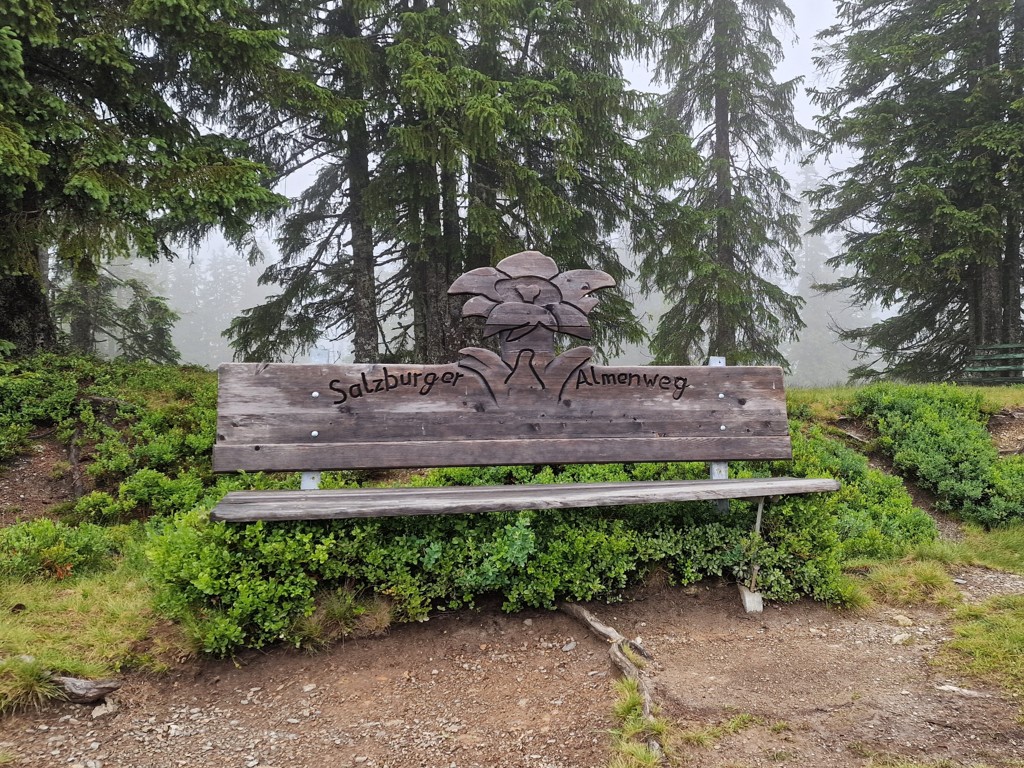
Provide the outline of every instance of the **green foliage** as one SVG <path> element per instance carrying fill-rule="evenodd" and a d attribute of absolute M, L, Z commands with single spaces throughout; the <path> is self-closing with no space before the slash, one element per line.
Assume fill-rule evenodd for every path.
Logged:
<path fill-rule="evenodd" d="M 216 379 L 212 373 L 198 369 L 119 361 L 104 363 L 87 358 L 41 355 L 4 364 L 0 371 L 0 445 L 0 459 L 13 455 L 23 446 L 25 436 L 37 428 L 56 425 L 58 436 L 82 453 L 86 473 L 94 479 L 98 488 L 76 501 L 65 519 L 107 524 L 189 510 L 199 503 L 218 498 L 229 490 L 294 486 L 294 478 L 279 479 L 260 474 L 214 478 L 209 461 L 215 434 Z"/>
<path fill-rule="evenodd" d="M 858 391 L 852 413 L 867 418 L 878 431 L 880 448 L 890 454 L 896 467 L 909 473 L 938 496 L 937 506 L 970 521 L 991 527 L 1024 516 L 1024 462 L 1020 457 L 1000 458 L 985 428 L 986 415 L 982 411 L 983 402 L 979 392 L 946 385 L 919 387 L 881 383 Z"/>
<path fill-rule="evenodd" d="M 928 514 L 914 506 L 900 479 L 870 467 L 866 457 L 836 440 L 828 438 L 825 429 L 817 426 L 801 429 L 795 422 L 791 431 L 793 437 L 794 467 L 801 476 L 832 476 L 843 480 L 839 491 L 817 499 L 836 519 L 842 560 L 851 560 L 856 558 L 887 559 L 903 555 L 911 547 L 937 538 L 937 529 L 933 520 Z M 777 475 L 786 469 L 783 463 L 774 466 Z"/>
<path fill-rule="evenodd" d="M 789 184 L 773 163 L 777 153 L 799 153 L 808 132 L 795 121 L 793 103 L 801 78 L 778 83 L 772 75 L 783 54 L 776 30 L 790 26 L 794 18 L 783 0 L 665 0 L 655 5 L 662 14 L 656 65 L 660 79 L 670 87 L 661 104 L 667 118 L 693 139 L 702 160 L 692 179 L 671 179 L 672 203 L 679 208 L 683 221 L 650 233 L 641 272 L 647 286 L 662 291 L 669 305 L 651 342 L 658 362 L 702 364 L 708 355 L 723 355 L 732 363 L 784 363 L 779 345 L 794 339 L 802 324 L 798 313 L 803 301 L 780 288 L 778 280 L 794 276 L 793 250 L 800 244 L 799 222 Z"/>
<path fill-rule="evenodd" d="M 118 550 L 116 538 L 105 527 L 89 524 L 71 526 L 46 519 L 38 519 L 0 529 L 0 579 L 48 577 L 60 580 L 109 568 Z"/>
<path fill-rule="evenodd" d="M 31 431 L 30 427 L 26 424 L 13 423 L 0 419 L 0 463 L 20 453 L 25 447 L 27 443 L 27 438 Z"/>
<path fill-rule="evenodd" d="M 842 337 L 870 349 L 855 374 L 866 379 L 883 375 L 913 381 L 955 380 L 977 346 L 1018 341 L 1021 333 L 1020 258 L 1024 187 L 1021 183 L 1024 153 L 1024 20 L 1017 2 L 972 3 L 962 0 L 879 0 L 869 3 L 843 2 L 837 8 L 838 23 L 821 33 L 820 70 L 829 73 L 828 85 L 812 92 L 821 113 L 814 154 L 857 158 L 830 176 L 810 198 L 817 209 L 814 233 L 836 232 L 842 237 L 843 252 L 829 263 L 851 270 L 829 287 L 849 290 L 858 304 L 897 310 L 878 322 L 847 330 Z"/>
<path fill-rule="evenodd" d="M 261 646 L 278 641 L 314 645 L 331 632 L 321 618 L 324 591 L 354 585 L 389 601 L 397 621 L 425 619 L 430 611 L 468 607 L 483 594 L 500 593 L 506 609 L 550 606 L 559 599 L 615 600 L 620 590 L 656 567 L 664 568 L 681 584 L 716 574 L 745 578 L 756 561 L 760 588 L 770 599 L 791 600 L 802 594 L 837 602 L 847 593 L 839 575 L 841 559 L 855 555 L 892 556 L 936 535 L 930 519 L 912 507 L 903 489 L 867 466 L 865 461 L 816 429 L 795 433 L 794 462 L 784 467 L 791 474 L 842 478 L 843 494 L 788 498 L 773 505 L 766 515 L 761 538 L 751 535 L 754 512 L 750 504 L 734 501 L 724 514 L 712 503 L 662 504 L 597 509 L 272 524 L 229 525 L 209 522 L 202 510 L 213 501 L 213 493 L 191 513 L 152 522 L 148 554 L 162 610 L 186 621 L 204 650 L 223 655 L 240 646 Z M 482 484 L 688 478 L 707 476 L 701 464 L 614 464 L 531 467 L 453 468 L 435 469 L 414 480 L 419 485 Z M 780 467 L 766 463 L 734 466 L 738 475 L 768 475 Z"/>

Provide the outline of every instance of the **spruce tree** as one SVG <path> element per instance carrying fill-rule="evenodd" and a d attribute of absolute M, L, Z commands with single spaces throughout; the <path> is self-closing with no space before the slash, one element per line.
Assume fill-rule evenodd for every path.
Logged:
<path fill-rule="evenodd" d="M 796 203 L 784 178 L 773 163 L 778 153 L 796 153 L 807 135 L 794 118 L 793 99 L 800 79 L 777 83 L 772 71 L 783 55 L 774 27 L 792 24 L 792 14 L 782 0 L 664 0 L 660 5 L 664 39 L 658 58 L 658 75 L 671 88 L 663 101 L 666 114 L 694 137 L 694 145 L 705 160 L 696 178 L 674 185 L 674 203 L 698 212 L 699 220 L 671 231 L 662 250 L 649 254 L 641 268 L 648 285 L 664 293 L 670 308 L 659 322 L 652 344 L 659 362 L 700 363 L 709 355 L 724 355 L 731 362 L 784 363 L 779 349 L 801 326 L 799 315 L 800 299 L 787 293 L 777 283 L 792 276 L 792 250 L 800 244 Z"/>
<path fill-rule="evenodd" d="M 358 357 L 371 361 L 386 353 L 424 362 L 452 360 L 466 343 L 467 324 L 459 318 L 461 302 L 449 299 L 446 289 L 462 271 L 491 264 L 525 247 L 545 251 L 564 268 L 593 267 L 623 278 L 627 273 L 611 245 L 611 235 L 625 222 L 648 216 L 655 206 L 650 167 L 644 160 L 648 98 L 627 89 L 622 74 L 623 57 L 638 53 L 648 37 L 642 5 L 631 0 L 603 0 L 593 3 L 473 3 L 456 0 L 385 0 L 327 5 L 323 24 L 311 26 L 302 40 L 319 82 L 348 88 L 359 117 L 331 123 L 315 115 L 295 118 L 278 136 L 286 169 L 304 155 L 321 158 L 317 179 L 296 202 L 282 229 L 283 261 L 268 268 L 264 278 L 282 285 L 279 294 L 235 321 L 231 331 L 240 357 L 271 360 L 312 344 L 323 335 L 353 337 Z M 610 295 L 594 318 L 596 343 L 613 352 L 618 341 L 641 338 L 642 330 L 621 293 Z M 369 286 L 370 258 L 356 255 L 359 243 L 370 243 L 376 286 Z M 358 317 L 373 318 L 372 333 L 358 334 Z M 351 24 L 331 26 L 333 17 L 347 13 Z M 662 164 L 686 153 L 677 143 Z M 247 137 L 245 118 L 235 122 Z"/>
<path fill-rule="evenodd" d="M 281 201 L 263 186 L 264 168 L 247 157 L 238 143 L 200 124 L 204 114 L 216 113 L 220 82 L 229 67 L 235 74 L 270 71 L 280 58 L 273 45 L 278 35 L 253 17 L 246 3 L 230 0 L 215 7 L 189 0 L 175 3 L 136 3 L 123 0 L 11 0 L 0 7 L 0 338 L 24 353 L 55 342 L 55 326 L 45 293 L 53 260 L 83 279 L 93 279 L 104 258 L 133 255 L 154 259 L 172 255 L 174 242 L 199 240 L 212 226 L 221 226 L 232 241 L 243 244 L 255 218 L 275 208 Z"/>
<path fill-rule="evenodd" d="M 868 378 L 882 374 L 914 380 L 956 379 L 976 347 L 1021 341 L 1021 233 L 1024 190 L 1020 182 L 1024 143 L 1024 103 L 1021 99 L 1024 4 L 1017 0 L 875 0 L 838 5 L 839 24 L 821 34 L 823 45 L 819 64 L 834 84 L 814 93 L 823 113 L 815 152 L 823 156 L 840 150 L 856 154 L 855 163 L 829 177 L 812 197 L 818 209 L 814 231 L 842 233 L 843 251 L 834 261 L 855 271 L 835 284 L 836 289 L 849 289 L 860 303 L 878 302 L 893 314 L 866 328 L 848 330 L 844 337 L 867 347 L 872 354 L 856 374 Z"/>

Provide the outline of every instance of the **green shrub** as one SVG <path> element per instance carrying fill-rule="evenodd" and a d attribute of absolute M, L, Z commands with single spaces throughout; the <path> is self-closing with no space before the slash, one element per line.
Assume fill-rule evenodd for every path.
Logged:
<path fill-rule="evenodd" d="M 0 362 L 0 461 L 23 449 L 26 437 L 35 427 L 56 425 L 59 438 L 66 443 L 75 442 L 89 460 L 85 469 L 96 482 L 97 492 L 78 501 L 74 518 L 112 524 L 153 513 L 166 514 L 193 508 L 216 482 L 211 472 L 210 453 L 215 437 L 216 377 L 211 373 L 198 368 L 159 366 L 146 363 L 104 362 L 86 358 L 45 354 L 12 362 Z"/>
<path fill-rule="evenodd" d="M 0 462 L 5 461 L 22 452 L 27 444 L 27 438 L 31 430 L 27 424 L 4 422 L 0 416 Z"/>
<path fill-rule="evenodd" d="M 109 568 L 118 549 L 116 537 L 103 527 L 90 524 L 71 526 L 46 519 L 39 519 L 0 529 L 0 578 L 26 578 L 48 577 L 63 579 Z"/>
<path fill-rule="evenodd" d="M 239 525 L 209 523 L 203 510 L 228 488 L 281 485 L 281 480 L 260 475 L 223 478 L 192 513 L 151 522 L 148 555 L 162 610 L 185 621 L 203 649 L 222 655 L 242 646 L 262 646 L 272 642 L 315 643 L 325 630 L 315 616 L 318 596 L 349 584 L 385 599 L 398 621 L 425 619 L 430 611 L 468 607 L 483 594 L 500 594 L 506 609 L 552 606 L 557 600 L 615 600 L 622 589 L 656 567 L 665 568 L 678 583 L 691 583 L 712 574 L 748 579 L 753 562 L 758 563 L 758 588 L 770 599 L 791 600 L 803 594 L 830 601 L 842 600 L 849 591 L 840 574 L 841 560 L 853 556 L 894 556 L 936 535 L 931 518 L 914 508 L 899 482 L 869 468 L 865 460 L 815 428 L 802 432 L 794 422 L 794 462 L 732 465 L 737 477 L 789 473 L 799 476 L 836 476 L 844 482 L 841 493 L 788 498 L 769 507 L 760 538 L 752 533 L 755 510 L 752 504 L 733 500 L 723 513 L 714 503 L 660 504 L 576 510 Z M 416 485 L 491 484 L 707 477 L 705 464 L 634 464 L 435 469 L 413 479 Z M 164 481 L 155 473 L 137 482 L 141 489 L 159 488 Z M 348 485 L 352 476 L 340 474 L 331 482 Z"/>
<path fill-rule="evenodd" d="M 915 386 L 880 384 L 860 390 L 855 397 L 853 413 L 866 418 L 879 432 L 879 447 L 891 456 L 896 467 L 908 473 L 939 497 L 936 505 L 969 521 L 991 526 L 1024 516 L 1024 461 L 1019 457 L 1000 459 L 985 426 L 986 420 L 981 393 L 948 385 Z"/>

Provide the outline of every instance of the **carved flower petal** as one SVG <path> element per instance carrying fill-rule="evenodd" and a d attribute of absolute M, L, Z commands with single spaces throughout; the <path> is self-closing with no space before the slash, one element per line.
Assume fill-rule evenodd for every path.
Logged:
<path fill-rule="evenodd" d="M 585 339 L 590 339 L 592 334 L 587 317 L 577 308 L 569 304 L 562 303 L 547 307 L 558 321 L 557 331 Z"/>
<path fill-rule="evenodd" d="M 537 251 L 524 251 L 505 258 L 497 264 L 497 269 L 514 278 L 519 277 L 537 277 L 550 279 L 559 273 L 559 269 L 553 260 Z"/>
<path fill-rule="evenodd" d="M 467 294 L 478 294 L 499 302 L 502 298 L 496 293 L 495 284 L 500 279 L 504 279 L 508 276 L 492 267 L 480 267 L 463 274 L 454 281 L 448 290 L 448 295 Z"/>
<path fill-rule="evenodd" d="M 488 316 L 485 326 L 485 336 L 489 336 L 504 330 L 518 329 L 523 327 L 531 328 L 541 325 L 553 329 L 558 325 L 554 316 L 545 308 L 537 305 L 524 303 L 503 303 L 495 307 Z"/>
<path fill-rule="evenodd" d="M 599 302 L 599 298 L 592 296 L 586 296 L 571 302 L 570 303 L 585 314 L 588 314 Z"/>
<path fill-rule="evenodd" d="M 615 286 L 615 282 L 613 278 L 602 270 L 570 270 L 559 274 L 551 279 L 552 284 L 559 288 L 565 301 L 576 303 L 578 299 L 598 289 Z"/>
<path fill-rule="evenodd" d="M 483 295 L 475 295 L 465 303 L 462 310 L 462 317 L 478 316 L 481 317 L 488 317 L 493 308 L 498 305 L 498 302 L 492 300 Z"/>

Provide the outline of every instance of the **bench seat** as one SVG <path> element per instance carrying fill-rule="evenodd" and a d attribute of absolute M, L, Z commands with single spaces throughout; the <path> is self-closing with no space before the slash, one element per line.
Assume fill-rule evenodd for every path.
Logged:
<path fill-rule="evenodd" d="M 674 501 L 717 500 L 736 498 L 760 498 L 784 495 L 836 491 L 840 485 L 834 479 L 773 478 L 527 485 L 349 489 L 302 491 L 240 491 L 227 494 L 211 515 L 212 519 L 231 522 L 306 520 L 470 513 L 535 509 L 616 506 Z"/>

